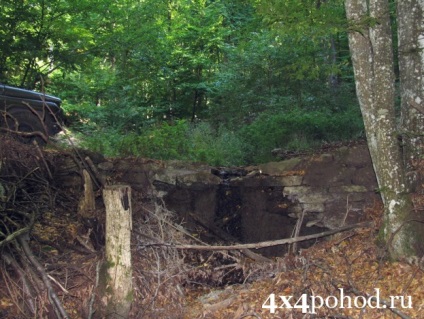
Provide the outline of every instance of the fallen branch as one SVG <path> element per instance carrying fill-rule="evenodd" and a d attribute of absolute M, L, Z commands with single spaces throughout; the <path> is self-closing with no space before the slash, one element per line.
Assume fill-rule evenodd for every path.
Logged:
<path fill-rule="evenodd" d="M 39 136 L 44 140 L 46 141 L 48 139 L 45 134 L 42 133 L 38 131 L 34 132 L 28 132 L 13 130 L 8 128 L 2 127 L 1 126 L 0 131 L 8 133 L 15 134 L 20 136 L 27 137 Z"/>
<path fill-rule="evenodd" d="M 20 229 L 19 229 L 8 235 L 7 236 L 7 237 L 0 241 L 0 248 L 5 245 L 26 234 L 29 233 L 35 223 L 35 213 L 32 213 L 29 217 L 30 219 L 29 224 L 26 226 Z M 4 234 L 0 232 L 3 236 Z"/>
<path fill-rule="evenodd" d="M 32 264 L 40 274 L 45 285 L 47 287 L 49 300 L 50 300 L 57 317 L 60 318 L 70 319 L 64 308 L 53 288 L 47 274 L 45 270 L 33 254 L 28 244 L 26 238 L 25 240 L 22 235 L 18 239 L 21 246 L 25 254 Z"/>
<path fill-rule="evenodd" d="M 1 241 L 0 242 L 0 247 L 1 247 L 11 242 L 17 238 L 22 235 L 24 235 L 30 231 L 32 226 L 33 225 L 29 225 L 14 232 L 10 234 L 4 239 Z"/>
<path fill-rule="evenodd" d="M 37 150 L 38 153 L 45 167 L 51 182 L 53 180 L 53 176 L 51 171 L 48 165 L 44 155 L 41 149 L 36 140 L 33 140 L 33 144 Z"/>
<path fill-rule="evenodd" d="M 85 157 L 85 160 L 91 170 L 92 176 L 95 183 L 98 188 L 103 187 L 107 185 L 107 181 L 102 177 L 97 168 L 93 162 L 89 156 Z"/>
<path fill-rule="evenodd" d="M 315 234 L 290 238 L 254 243 L 243 244 L 223 246 L 215 246 L 193 245 L 184 245 L 162 244 L 151 244 L 151 246 L 158 245 L 168 246 L 172 248 L 179 249 L 209 250 L 211 251 L 228 250 L 251 249 L 256 249 L 281 245 L 310 240 L 328 236 L 338 233 L 346 231 L 357 228 L 369 228 L 374 227 L 374 222 L 363 222 L 360 223 L 349 225 L 332 230 L 327 231 Z"/>
<path fill-rule="evenodd" d="M 220 238 L 226 240 L 224 241 L 233 242 L 237 242 L 236 238 L 235 238 L 221 230 L 220 228 L 214 225 L 207 225 L 198 217 L 193 214 L 189 214 L 195 221 L 197 223 Z M 270 262 L 271 260 L 265 257 L 250 250 L 245 248 L 241 250 L 241 253 L 247 257 L 258 262 Z"/>
<path fill-rule="evenodd" d="M 409 101 L 410 105 L 422 114 L 424 114 L 424 107 L 416 102 L 415 101 L 414 99 L 410 99 Z"/>
<path fill-rule="evenodd" d="M 29 281 L 25 272 L 18 263 L 9 253 L 5 252 L 3 252 L 1 256 L 7 264 L 12 266 L 12 267 L 18 275 L 23 287 L 22 289 L 24 293 L 24 295 L 27 301 L 27 306 L 33 316 L 37 315 L 36 314 L 36 306 L 34 303 L 35 295 L 36 295 L 34 290 L 35 290 Z"/>
<path fill-rule="evenodd" d="M 88 319 L 91 319 L 93 316 L 95 312 L 95 310 L 93 310 L 93 307 L 96 295 L 96 292 L 95 292 L 98 287 L 99 281 L 99 276 L 101 263 L 102 262 L 98 261 L 96 267 L 96 277 L 95 284 L 93 287 L 92 292 L 89 303 L 89 308 Z"/>

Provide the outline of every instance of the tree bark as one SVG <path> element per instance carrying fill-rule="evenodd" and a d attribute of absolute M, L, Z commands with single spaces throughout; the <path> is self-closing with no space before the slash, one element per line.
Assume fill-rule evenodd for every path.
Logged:
<path fill-rule="evenodd" d="M 368 144 L 376 175 L 385 209 L 383 228 L 381 234 L 383 239 L 389 246 L 389 250 L 392 258 L 396 259 L 417 254 L 415 249 L 417 243 L 415 235 L 411 230 L 408 221 L 412 207 L 411 197 L 406 183 L 404 167 L 397 132 L 395 110 L 395 84 L 392 44 L 392 34 L 390 26 L 389 8 L 387 0 L 346 0 L 345 4 L 347 17 L 351 27 L 349 34 L 349 42 L 354 70 L 357 94 L 364 121 Z"/>
<path fill-rule="evenodd" d="M 84 187 L 84 192 L 82 197 L 81 197 L 79 205 L 78 210 L 79 215 L 84 218 L 89 218 L 93 216 L 93 212 L 95 211 L 95 197 L 91 177 L 87 170 L 83 169 Z"/>
<path fill-rule="evenodd" d="M 103 196 L 106 209 L 106 259 L 104 264 L 100 273 L 100 284 L 99 282 L 102 303 L 105 305 L 106 318 L 128 318 L 133 296 L 132 285 L 132 272 L 130 242 L 132 225 L 131 188 L 126 185 L 115 185 L 113 186 L 106 186 L 103 192 Z"/>
<path fill-rule="evenodd" d="M 399 60 L 400 88 L 401 100 L 401 122 L 403 128 L 404 158 L 409 172 L 413 171 L 416 163 L 424 153 L 424 115 L 423 111 L 424 107 L 424 2 L 417 0 L 403 0 L 397 2 L 397 9 Z M 412 188 L 414 186 L 417 178 L 416 174 L 409 174 Z"/>
<path fill-rule="evenodd" d="M 3 209 L 4 202 L 6 201 L 6 191 L 0 180 L 0 208 Z M 1 173 L 2 167 L 2 162 L 0 159 L 0 173 Z M 1 177 L 1 174 L 0 175 Z"/>

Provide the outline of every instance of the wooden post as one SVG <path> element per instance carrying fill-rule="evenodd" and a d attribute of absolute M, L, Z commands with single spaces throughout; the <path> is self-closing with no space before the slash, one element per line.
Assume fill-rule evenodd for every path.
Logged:
<path fill-rule="evenodd" d="M 100 281 L 99 283 L 102 303 L 105 307 L 103 310 L 106 318 L 128 318 L 129 313 L 133 297 L 132 284 L 132 270 L 130 244 L 132 224 L 131 189 L 129 185 L 114 185 L 105 187 L 103 193 L 103 197 L 106 210 L 106 252 L 105 261 L 100 272 Z"/>

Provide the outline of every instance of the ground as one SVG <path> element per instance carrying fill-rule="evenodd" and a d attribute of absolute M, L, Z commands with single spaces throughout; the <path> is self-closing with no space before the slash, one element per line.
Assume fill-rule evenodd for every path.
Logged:
<path fill-rule="evenodd" d="M 183 224 L 177 223 L 174 214 L 154 201 L 146 202 L 141 194 L 133 193 L 133 216 L 134 222 L 132 242 L 134 297 L 130 318 L 363 318 L 424 318 L 424 266 L 422 260 L 388 261 L 387 247 L 378 245 L 378 231 L 381 224 L 382 208 L 377 202 L 368 208 L 367 215 L 373 223 L 372 227 L 358 228 L 327 237 L 309 248 L 264 262 L 255 262 L 237 251 L 198 251 L 173 248 L 173 244 L 200 244 L 199 233 L 186 232 Z M 64 315 L 56 315 L 42 273 L 46 273 L 47 278 L 69 318 L 98 318 L 99 301 L 97 277 L 103 256 L 103 209 L 100 192 L 96 193 L 98 206 L 91 218 L 82 218 L 78 213 L 79 192 L 63 192 L 42 174 L 36 175 L 41 169 L 33 168 L 31 163 L 51 163 L 55 160 L 48 154 L 33 156 L 32 161 L 1 174 L 3 185 L 32 185 L 32 192 L 15 192 L 13 212 L 23 212 L 24 207 L 37 208 L 36 220 L 30 232 L 20 240 L 13 240 L 1 246 L 0 293 L 0 318 L 60 318 Z M 7 223 L 12 207 L 8 201 L 2 208 L 2 231 L 24 222 L 20 219 Z M 28 241 L 31 252 L 41 266 L 41 270 L 34 265 L 22 247 L 21 241 Z M 29 170 L 18 180 L 12 179 L 25 167 Z M 7 156 L 13 154 L 14 148 L 9 145 Z M 316 309 L 307 308 L 310 304 L 315 299 Z M 29 197 L 37 206 L 25 202 Z M 21 149 L 16 156 L 22 157 Z"/>

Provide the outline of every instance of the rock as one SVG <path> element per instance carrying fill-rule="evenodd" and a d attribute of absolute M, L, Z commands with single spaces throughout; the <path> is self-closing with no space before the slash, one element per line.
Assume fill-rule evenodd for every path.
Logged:
<path fill-rule="evenodd" d="M 282 186 L 299 186 L 303 185 L 303 180 L 304 176 L 300 175 L 292 175 L 294 176 L 289 176 L 275 177 L 275 178 L 279 183 Z"/>
<path fill-rule="evenodd" d="M 322 204 L 328 201 L 333 199 L 332 194 L 327 191 L 327 189 L 322 188 L 318 187 L 302 186 L 298 186 L 294 187 L 285 187 L 283 193 L 286 196 L 301 203 Z"/>
<path fill-rule="evenodd" d="M 260 169 L 261 174 L 271 175 L 273 176 L 285 173 L 287 173 L 287 171 L 295 170 L 297 165 L 303 160 L 299 158 L 293 158 L 291 159 L 279 162 L 272 162 L 264 164 L 258 165 L 259 171 Z"/>
<path fill-rule="evenodd" d="M 110 170 L 112 170 L 114 168 L 114 164 L 110 161 L 105 161 L 107 162 L 102 162 L 97 165 L 98 169 L 101 170 L 105 171 Z"/>
<path fill-rule="evenodd" d="M 194 172 L 186 174 L 176 175 L 176 184 L 181 187 L 190 188 L 194 190 L 202 190 L 206 188 L 214 187 L 220 184 L 222 180 L 217 176 L 210 173 L 206 171 L 202 171 L 198 172 Z"/>

